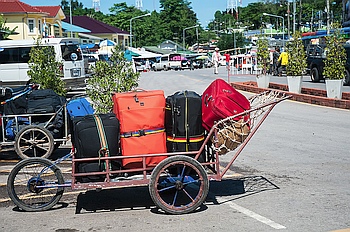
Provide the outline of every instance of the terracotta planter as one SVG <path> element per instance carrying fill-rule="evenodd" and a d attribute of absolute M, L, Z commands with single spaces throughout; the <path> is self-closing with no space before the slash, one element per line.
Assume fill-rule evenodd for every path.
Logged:
<path fill-rule="evenodd" d="M 288 88 L 289 92 L 295 93 L 299 93 L 300 95 L 301 91 L 301 86 L 303 78 L 302 76 L 287 76 Z"/>
<path fill-rule="evenodd" d="M 338 80 L 331 80 L 327 79 L 325 80 L 326 84 L 327 96 L 329 98 L 334 98 L 341 99 L 342 97 L 342 91 L 343 81 L 342 79 Z"/>
<path fill-rule="evenodd" d="M 270 79 L 270 75 L 266 75 L 260 74 L 261 75 L 257 75 L 256 78 L 257 84 L 259 88 L 268 88 L 269 86 Z"/>

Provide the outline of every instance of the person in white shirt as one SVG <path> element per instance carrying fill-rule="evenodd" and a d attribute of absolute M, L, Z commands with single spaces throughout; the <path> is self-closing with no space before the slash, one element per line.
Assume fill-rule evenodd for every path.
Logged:
<path fill-rule="evenodd" d="M 212 55 L 212 61 L 214 65 L 214 73 L 217 74 L 218 74 L 218 66 L 220 58 L 219 49 L 220 48 L 215 48 L 215 52 Z"/>

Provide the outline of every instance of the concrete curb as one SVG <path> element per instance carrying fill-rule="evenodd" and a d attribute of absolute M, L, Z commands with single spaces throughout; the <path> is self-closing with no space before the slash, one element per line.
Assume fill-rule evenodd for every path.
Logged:
<path fill-rule="evenodd" d="M 309 88 L 302 88 L 301 94 L 292 93 L 288 92 L 288 86 L 283 84 L 274 83 L 270 83 L 267 89 L 257 87 L 257 83 L 253 81 L 248 81 L 246 82 L 231 82 L 230 84 L 235 88 L 244 91 L 255 93 L 259 93 L 270 89 L 277 90 L 284 92 L 292 96 L 291 100 L 312 104 L 330 107 L 345 109 L 350 109 L 350 93 L 346 92 L 343 92 L 342 99 L 332 99 L 326 97 L 326 91 L 324 90 Z"/>

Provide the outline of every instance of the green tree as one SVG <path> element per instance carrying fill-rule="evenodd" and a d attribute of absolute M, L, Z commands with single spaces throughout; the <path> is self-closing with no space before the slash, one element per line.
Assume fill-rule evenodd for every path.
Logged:
<path fill-rule="evenodd" d="M 159 14 L 159 18 L 162 19 L 158 25 L 161 25 L 162 28 L 161 31 L 163 39 L 167 39 L 175 37 L 181 38 L 181 42 L 183 39 L 183 29 L 194 26 L 198 24 L 198 20 L 195 13 L 187 0 L 160 0 L 161 9 Z M 185 44 L 194 44 L 196 41 L 196 34 L 195 30 L 185 30 Z"/>
<path fill-rule="evenodd" d="M 83 4 L 77 0 L 72 0 L 68 1 L 66 0 L 62 0 L 61 3 L 61 7 L 63 11 L 67 18 L 68 17 L 70 16 L 70 1 L 71 3 L 72 16 L 75 16 L 86 15 L 87 9 L 88 8 L 84 8 Z"/>
<path fill-rule="evenodd" d="M 335 29 L 333 34 L 330 35 L 326 37 L 326 58 L 324 67 L 323 72 L 324 77 L 330 79 L 343 79 L 345 76 L 345 65 L 347 58 L 345 48 L 343 47 L 344 43 L 344 39 L 340 36 L 340 34 L 339 30 Z"/>
<path fill-rule="evenodd" d="M 2 39 L 0 35 L 0 40 L 3 39 L 9 38 L 8 37 L 8 36 L 15 33 L 15 31 L 18 27 L 17 25 L 15 28 L 11 29 L 10 28 L 6 26 L 6 21 L 2 16 L 1 14 L 0 17 L 0 32 L 4 33 L 2 35 Z"/>
<path fill-rule="evenodd" d="M 266 75 L 267 70 L 269 63 L 269 55 L 268 44 L 268 40 L 264 37 L 262 36 L 258 39 L 257 44 L 257 52 L 258 64 L 262 69 L 263 76 L 264 75 Z"/>
<path fill-rule="evenodd" d="M 65 88 L 65 84 L 61 77 L 61 72 L 60 68 L 62 64 L 55 59 L 55 52 L 53 46 L 45 46 L 41 44 L 41 40 L 37 40 L 37 45 L 31 48 L 30 54 L 29 64 L 28 76 L 31 78 L 32 83 L 40 84 L 40 88 L 45 89 L 51 89 L 61 96 L 65 96 L 66 92 Z"/>
<path fill-rule="evenodd" d="M 119 47 L 115 47 L 115 48 L 111 57 L 111 62 L 98 61 L 94 69 L 94 75 L 87 80 L 87 86 L 86 91 L 88 95 L 92 101 L 97 113 L 107 113 L 112 111 L 113 107 L 112 94 L 116 92 L 122 92 L 129 91 L 133 88 L 138 86 L 139 73 L 134 73 L 132 66 L 132 63 L 127 61 L 124 57 L 124 53 Z"/>
<path fill-rule="evenodd" d="M 288 62 L 286 69 L 287 75 L 292 76 L 302 76 L 307 66 L 306 59 L 306 54 L 303 43 L 301 39 L 301 33 L 297 31 L 293 35 L 293 40 L 291 41 L 287 44 Z"/>

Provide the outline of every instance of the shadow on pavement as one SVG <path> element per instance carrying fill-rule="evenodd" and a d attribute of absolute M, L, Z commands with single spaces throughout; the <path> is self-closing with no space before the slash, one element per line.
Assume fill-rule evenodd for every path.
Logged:
<path fill-rule="evenodd" d="M 106 189 L 98 191 L 92 190 L 84 193 L 80 193 L 77 198 L 76 213 L 82 213 L 82 210 L 95 212 L 103 210 L 113 211 L 118 210 L 127 210 L 150 209 L 154 204 L 149 194 L 148 187 L 146 186 L 142 186 L 138 187 L 131 187 L 110 189 Z"/>
<path fill-rule="evenodd" d="M 210 182 L 210 190 L 206 200 L 206 202 L 211 202 L 215 204 L 221 204 L 225 202 L 218 202 L 217 197 L 232 196 L 239 196 L 232 199 L 228 199 L 227 201 L 231 201 L 240 198 L 259 193 L 264 191 L 271 190 L 279 189 L 279 187 L 264 177 L 262 176 L 250 176 L 246 177 L 232 179 L 225 179 L 220 182 Z"/>

